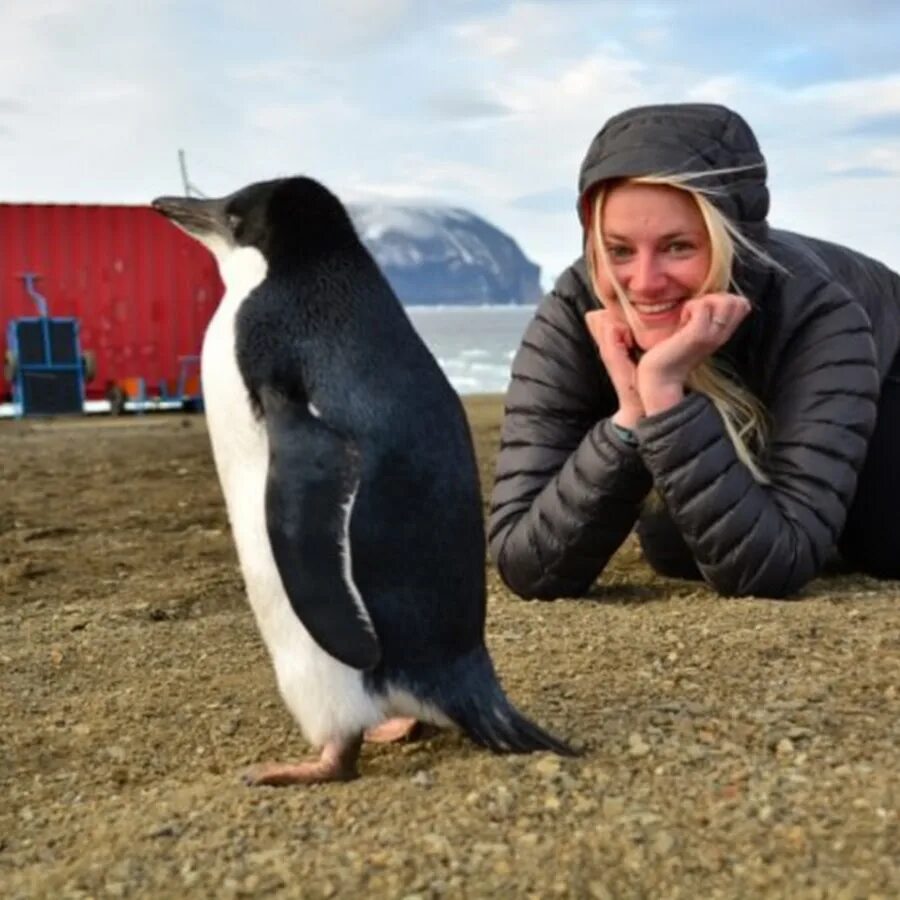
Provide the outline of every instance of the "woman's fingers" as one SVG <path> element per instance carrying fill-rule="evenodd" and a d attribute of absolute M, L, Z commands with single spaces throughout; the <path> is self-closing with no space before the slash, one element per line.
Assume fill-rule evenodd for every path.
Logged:
<path fill-rule="evenodd" d="M 589 311 L 585 316 L 586 325 L 597 347 L 601 359 L 619 399 L 620 409 L 635 411 L 635 418 L 639 418 L 640 404 L 636 384 L 636 366 L 630 355 L 630 350 L 634 344 L 634 337 L 628 325 L 618 316 L 607 310 Z"/>
<path fill-rule="evenodd" d="M 622 319 L 606 310 L 589 311 L 585 316 L 585 320 L 590 333 L 598 347 L 602 350 L 604 345 L 608 347 L 615 345 L 623 346 L 629 349 L 633 344 L 633 336 L 630 329 Z"/>
<path fill-rule="evenodd" d="M 721 293 L 701 296 L 687 302 L 682 312 L 682 327 L 691 330 L 698 342 L 712 349 L 717 349 L 727 341 L 750 311 L 750 304 L 745 298 L 734 294 Z"/>
<path fill-rule="evenodd" d="M 603 326 L 603 321 L 604 311 L 600 310 L 587 312 L 585 318 L 585 322 L 593 340 L 599 345 L 601 341 L 601 330 Z"/>
<path fill-rule="evenodd" d="M 706 299 L 706 310 L 708 317 L 708 326 L 716 333 L 721 333 L 723 342 L 728 339 L 749 311 L 749 304 L 743 298 L 732 295 L 727 294 L 723 295 L 712 295 Z"/>

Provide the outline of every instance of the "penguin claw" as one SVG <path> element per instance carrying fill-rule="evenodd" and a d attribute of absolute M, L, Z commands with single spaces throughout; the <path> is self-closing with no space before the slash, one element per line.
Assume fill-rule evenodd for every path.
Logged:
<path fill-rule="evenodd" d="M 287 786 L 297 784 L 311 784 L 335 781 L 347 781 L 358 777 L 358 771 L 328 766 L 319 760 L 313 760 L 294 764 L 272 762 L 253 767 L 242 775 L 242 782 L 248 786 Z"/>
<path fill-rule="evenodd" d="M 286 786 L 296 784 L 312 784 L 355 779 L 359 775 L 357 764 L 361 742 L 361 735 L 350 741 L 333 741 L 326 743 L 318 759 L 295 763 L 266 762 L 252 767 L 242 775 L 242 782 L 249 786 Z"/>

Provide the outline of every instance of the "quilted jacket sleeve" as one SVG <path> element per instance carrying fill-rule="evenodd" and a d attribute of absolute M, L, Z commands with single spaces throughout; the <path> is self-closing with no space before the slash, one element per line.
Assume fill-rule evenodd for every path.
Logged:
<path fill-rule="evenodd" d="M 694 393 L 669 411 L 642 420 L 637 429 L 641 455 L 706 580 L 722 594 L 784 597 L 795 592 L 815 576 L 841 533 L 875 420 L 879 383 L 872 329 L 865 311 L 837 287 L 826 285 L 784 304 L 797 311 L 789 325 L 782 321 L 778 330 L 779 351 L 773 358 L 766 399 L 771 418 L 771 434 L 762 465 L 771 483 L 758 484 L 737 457 L 716 409 L 706 397 Z"/>
<path fill-rule="evenodd" d="M 583 595 L 632 528 L 652 481 L 635 448 L 624 443 L 612 429 L 608 418 L 617 408 L 615 395 L 574 299 L 553 292 L 544 300 L 527 330 L 513 364 L 488 525 L 489 548 L 504 582 L 523 598 Z"/>

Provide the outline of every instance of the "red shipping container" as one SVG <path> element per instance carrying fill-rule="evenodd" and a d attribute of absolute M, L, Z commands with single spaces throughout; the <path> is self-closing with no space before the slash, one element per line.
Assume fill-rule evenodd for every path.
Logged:
<path fill-rule="evenodd" d="M 81 350 L 94 356 L 97 374 L 87 386 L 88 399 L 102 399 L 113 383 L 126 389 L 142 378 L 149 396 L 174 394 L 185 357 L 199 357 L 204 332 L 224 290 L 213 257 L 201 246 L 147 206 L 0 204 L 0 336 L 5 350 L 9 319 L 38 316 L 37 307 L 26 291 L 22 275 L 30 271 L 39 277 L 35 289 L 47 299 L 50 317 L 74 317 L 79 319 Z M 12 386 L 2 381 L 0 392 L 7 401 Z M 197 365 L 184 371 L 196 377 Z"/>

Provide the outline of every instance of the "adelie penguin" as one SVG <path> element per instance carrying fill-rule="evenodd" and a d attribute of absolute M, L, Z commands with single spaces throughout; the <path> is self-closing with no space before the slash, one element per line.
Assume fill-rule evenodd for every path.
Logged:
<path fill-rule="evenodd" d="M 254 184 L 220 200 L 161 197 L 152 206 L 213 251 L 227 290 L 205 334 L 201 359 L 204 401 L 213 451 L 249 600 L 275 668 L 280 693 L 308 740 L 322 751 L 318 760 L 291 764 L 269 763 L 247 773 L 251 783 L 281 784 L 354 778 L 364 730 L 395 716 L 409 716 L 441 726 L 456 725 L 480 744 L 499 752 L 551 751 L 570 755 L 571 748 L 518 713 L 503 693 L 485 645 L 485 545 L 479 483 L 471 438 L 461 403 L 355 231 L 341 202 L 317 181 L 299 176 Z"/>

